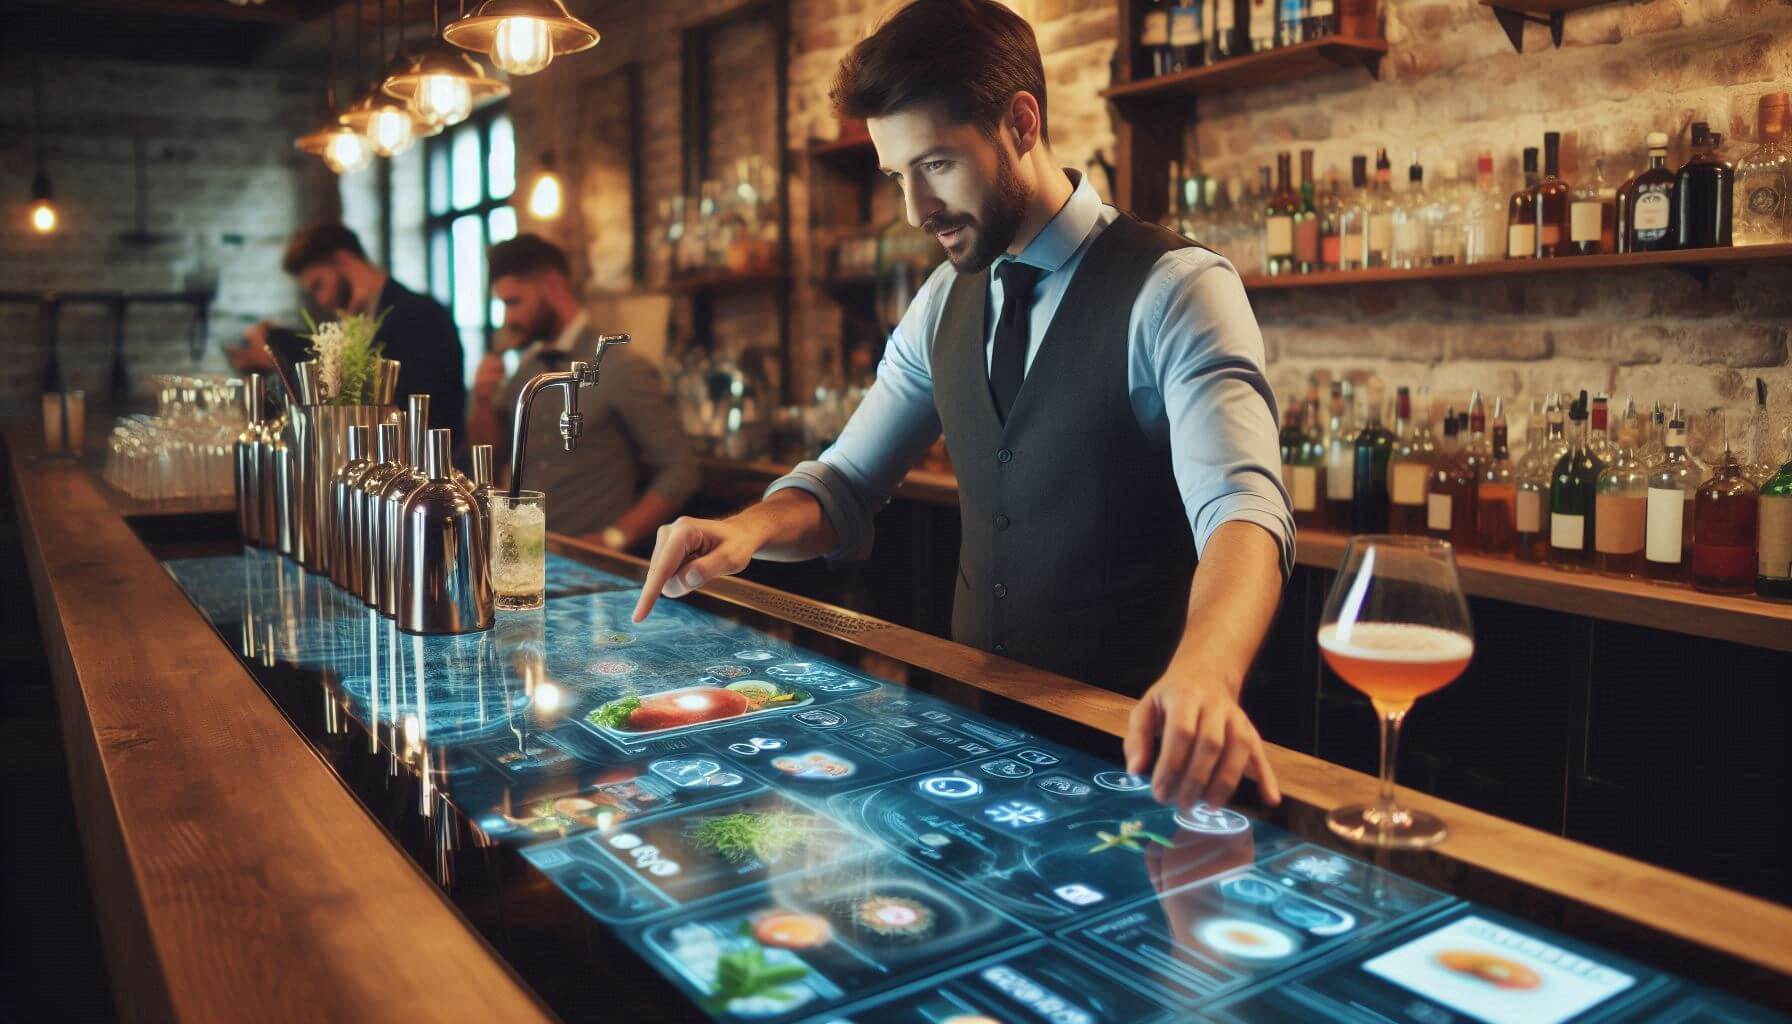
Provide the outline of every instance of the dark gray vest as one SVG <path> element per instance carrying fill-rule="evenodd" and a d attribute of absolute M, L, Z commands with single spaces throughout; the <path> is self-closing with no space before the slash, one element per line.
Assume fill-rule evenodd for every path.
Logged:
<path fill-rule="evenodd" d="M 955 278 L 936 332 L 932 354 L 933 393 L 959 486 L 962 538 L 953 615 L 954 639 L 1120 693 L 1137 695 L 1161 673 L 1181 636 L 1195 557 L 1191 530 L 1172 472 L 1169 445 L 1151 443 L 1137 423 L 1128 388 L 1128 329 L 1132 306 L 1152 267 L 1164 253 L 1194 243 L 1123 214 L 1098 236 L 1084 256 L 1042 340 L 1006 423 L 999 418 L 990 392 L 985 345 L 989 271 Z"/>

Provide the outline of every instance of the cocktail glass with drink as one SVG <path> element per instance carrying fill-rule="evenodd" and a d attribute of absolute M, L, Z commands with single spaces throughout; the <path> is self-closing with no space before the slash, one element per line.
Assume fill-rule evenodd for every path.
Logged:
<path fill-rule="evenodd" d="M 497 610 L 528 610 L 543 607 L 545 598 L 545 493 L 538 491 L 521 490 L 514 495 L 493 488 L 489 493 L 489 520 L 491 532 L 490 576 Z"/>
<path fill-rule="evenodd" d="M 1463 673 L 1475 650 L 1472 629 L 1450 543 L 1423 537 L 1364 535 L 1351 538 L 1341 568 L 1328 597 L 1317 638 L 1325 662 L 1349 684 L 1369 697 L 1380 718 L 1381 752 L 1379 795 L 1374 803 L 1336 808 L 1326 816 L 1331 831 L 1353 841 L 1394 848 L 1421 848 L 1440 842 L 1448 832 L 1443 820 L 1397 804 L 1394 780 L 1398 738 L 1405 716 L 1417 699 L 1447 685 Z"/>

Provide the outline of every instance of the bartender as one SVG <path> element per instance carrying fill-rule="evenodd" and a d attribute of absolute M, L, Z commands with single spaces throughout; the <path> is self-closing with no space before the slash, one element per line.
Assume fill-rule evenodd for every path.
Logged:
<path fill-rule="evenodd" d="M 1294 530 L 1288 497 L 1278 481 L 1277 418 L 1260 333 L 1236 270 L 1224 257 L 1104 204 L 1090 182 L 1052 157 L 1045 78 L 1034 34 L 1025 21 L 994 0 L 917 0 L 845 56 L 830 93 L 838 115 L 867 118 L 882 170 L 902 188 L 909 221 L 936 237 L 948 258 L 926 281 L 890 338 L 874 385 L 831 449 L 772 484 L 761 502 L 724 521 L 681 519 L 660 531 L 635 618 L 643 619 L 659 596 L 677 597 L 753 559 L 863 558 L 871 548 L 873 515 L 942 430 L 958 478 L 962 534 L 952 633 L 959 642 L 1139 698 L 1124 741 L 1128 770 L 1149 777 L 1156 800 L 1181 806 L 1224 803 L 1248 774 L 1271 805 L 1281 797 L 1258 733 L 1238 704 L 1240 686 L 1272 620 L 1293 554 Z"/>
<path fill-rule="evenodd" d="M 529 422 L 524 485 L 547 493 L 547 528 L 623 551 L 644 541 L 673 516 L 701 483 L 701 470 L 661 374 L 651 360 L 627 347 L 608 349 L 601 362 L 602 386 L 579 394 L 585 425 L 573 452 L 564 452 L 556 415 L 536 411 Z M 566 369 L 572 360 L 594 361 L 599 331 L 590 323 L 573 285 L 567 257 L 555 244 L 527 233 L 494 246 L 488 258 L 492 294 L 505 308 L 505 321 L 495 349 L 484 357 L 475 376 L 471 423 L 475 443 L 494 442 L 501 460 L 509 457 L 515 404 L 524 384 L 538 374 Z M 506 376 L 502 352 L 523 347 L 515 373 Z"/>

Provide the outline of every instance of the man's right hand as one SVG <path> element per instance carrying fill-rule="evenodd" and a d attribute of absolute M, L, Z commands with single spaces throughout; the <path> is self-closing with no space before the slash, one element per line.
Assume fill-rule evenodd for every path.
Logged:
<path fill-rule="evenodd" d="M 636 623 L 644 620 L 660 596 L 678 598 L 721 576 L 736 574 L 746 567 L 763 543 L 761 533 L 737 520 L 709 520 L 682 517 L 659 528 L 654 549 L 633 618 Z"/>

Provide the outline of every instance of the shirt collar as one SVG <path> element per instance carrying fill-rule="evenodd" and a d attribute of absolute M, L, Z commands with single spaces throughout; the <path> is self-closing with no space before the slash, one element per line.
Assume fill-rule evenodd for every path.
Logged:
<path fill-rule="evenodd" d="M 545 347 L 564 353 L 571 353 L 574 349 L 582 335 L 587 324 L 587 316 L 582 310 L 573 320 L 568 323 L 561 333 Z"/>
<path fill-rule="evenodd" d="M 1036 267 L 1048 274 L 1057 271 L 1077 252 L 1097 223 L 1103 202 L 1086 176 L 1076 169 L 1064 168 L 1073 186 L 1073 193 L 1058 212 L 1041 229 L 1017 257 L 1004 255 L 995 262 L 998 267 L 1003 260 L 1012 259 Z"/>

